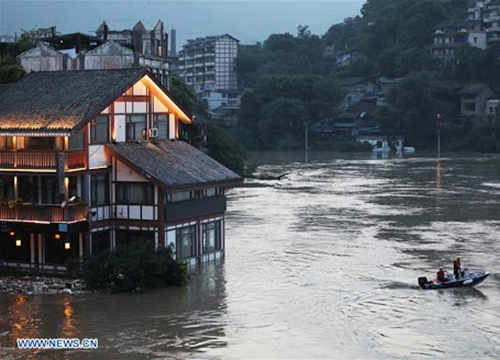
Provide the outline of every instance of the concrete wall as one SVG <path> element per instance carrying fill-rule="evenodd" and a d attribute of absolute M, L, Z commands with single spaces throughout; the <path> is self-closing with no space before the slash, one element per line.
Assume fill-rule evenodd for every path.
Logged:
<path fill-rule="evenodd" d="M 84 69 L 105 69 L 126 68 L 131 67 L 134 62 L 134 54 L 132 50 L 115 42 L 110 41 L 103 44 L 86 53 L 84 57 Z"/>

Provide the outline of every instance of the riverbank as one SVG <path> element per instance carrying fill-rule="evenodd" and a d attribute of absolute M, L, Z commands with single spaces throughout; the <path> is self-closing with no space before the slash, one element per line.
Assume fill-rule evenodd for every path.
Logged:
<path fill-rule="evenodd" d="M 12 294 L 34 295 L 53 294 L 65 293 L 73 295 L 88 292 L 83 281 L 78 279 L 68 279 L 52 277 L 32 276 L 0 276 L 0 292 Z"/>

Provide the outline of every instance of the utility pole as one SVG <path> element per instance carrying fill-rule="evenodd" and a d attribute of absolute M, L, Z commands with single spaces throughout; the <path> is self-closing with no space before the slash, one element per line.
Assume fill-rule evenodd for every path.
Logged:
<path fill-rule="evenodd" d="M 439 113 L 437 113 L 436 116 L 436 122 L 438 138 L 437 141 L 438 141 L 437 145 L 438 149 L 438 154 L 437 156 L 439 160 L 440 156 L 440 133 L 442 125 L 442 115 Z"/>
<path fill-rule="evenodd" d="M 305 131 L 305 163 L 308 163 L 308 132 L 307 123 L 304 123 Z"/>

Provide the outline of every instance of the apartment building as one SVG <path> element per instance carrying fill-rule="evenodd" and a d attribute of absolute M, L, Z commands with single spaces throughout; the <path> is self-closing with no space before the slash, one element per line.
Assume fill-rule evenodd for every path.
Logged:
<path fill-rule="evenodd" d="M 193 87 L 196 93 L 208 101 L 210 109 L 212 110 L 223 105 L 239 105 L 239 98 L 237 90 L 237 79 L 234 67 L 238 49 L 238 40 L 227 34 L 216 36 L 209 36 L 188 41 L 179 53 L 179 61 L 177 66 L 179 75 L 185 82 Z"/>

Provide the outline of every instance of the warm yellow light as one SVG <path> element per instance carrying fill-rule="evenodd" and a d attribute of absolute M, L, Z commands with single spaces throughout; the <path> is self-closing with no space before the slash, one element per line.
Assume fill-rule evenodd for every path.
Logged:
<path fill-rule="evenodd" d="M 16 246 L 19 247 L 20 247 L 22 243 L 21 239 L 17 239 L 16 242 Z"/>
<path fill-rule="evenodd" d="M 15 232 L 14 231 L 10 231 L 9 235 L 10 233 L 10 236 L 14 236 L 15 234 Z"/>
<path fill-rule="evenodd" d="M 71 246 L 70 242 L 65 242 L 64 248 L 67 250 L 69 250 Z"/>
<path fill-rule="evenodd" d="M 60 239 L 60 234 L 58 233 L 57 232 L 54 236 L 55 239 Z"/>

